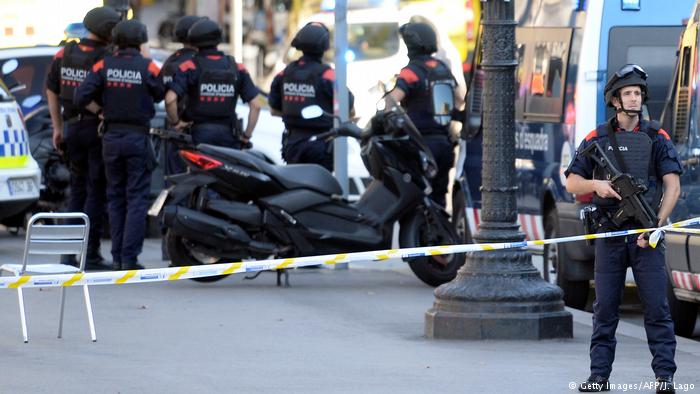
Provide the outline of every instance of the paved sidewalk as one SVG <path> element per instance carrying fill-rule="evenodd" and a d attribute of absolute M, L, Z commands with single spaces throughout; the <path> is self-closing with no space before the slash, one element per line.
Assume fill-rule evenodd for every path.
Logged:
<path fill-rule="evenodd" d="M 56 340 L 58 289 L 26 290 L 30 337 L 28 345 L 21 342 L 15 291 L 0 289 L 0 331 L 4 334 L 0 340 L 0 393 L 390 393 L 570 393 L 569 384 L 588 377 L 588 351 L 591 321 L 590 314 L 574 310 L 574 339 L 564 340 L 530 341 L 461 341 L 429 340 L 424 337 L 424 313 L 433 303 L 433 291 L 404 270 L 375 270 L 366 265 L 364 269 L 336 270 L 297 270 L 291 273 L 291 288 L 276 288 L 274 274 L 264 273 L 255 281 L 244 281 L 240 274 L 209 285 L 188 281 L 117 286 L 98 286 L 91 289 L 99 342 L 91 344 L 79 290 L 69 291 L 64 339 Z M 617 358 L 612 383 L 631 385 L 654 381 L 643 329 L 621 321 L 619 329 Z M 700 343 L 679 337 L 676 383 L 694 386 L 700 393 Z M 164 266 L 162 262 L 152 259 L 143 261 L 149 267 Z M 157 240 L 148 240 L 146 248 L 154 251 Z"/>

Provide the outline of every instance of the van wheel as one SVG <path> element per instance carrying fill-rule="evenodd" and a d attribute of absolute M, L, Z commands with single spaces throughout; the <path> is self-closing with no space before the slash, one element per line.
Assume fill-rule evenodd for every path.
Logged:
<path fill-rule="evenodd" d="M 564 291 L 564 303 L 570 307 L 583 310 L 586 305 L 590 286 L 588 280 L 578 281 L 572 280 L 568 280 L 566 276 L 566 265 L 571 263 L 567 256 L 564 244 L 544 245 L 543 262 L 543 276 L 544 280 L 557 285 Z M 560 236 L 558 216 L 556 208 L 551 208 L 547 210 L 544 220 L 545 239 L 556 238 Z"/>
<path fill-rule="evenodd" d="M 677 299 L 673 291 L 673 287 L 669 280 L 667 288 L 667 296 L 672 319 L 674 323 L 674 328 L 676 335 L 690 338 L 693 336 L 698 312 L 698 304 Z"/>

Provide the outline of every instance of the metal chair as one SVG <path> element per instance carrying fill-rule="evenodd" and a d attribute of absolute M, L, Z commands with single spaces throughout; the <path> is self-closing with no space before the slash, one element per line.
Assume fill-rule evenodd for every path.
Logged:
<path fill-rule="evenodd" d="M 88 216 L 83 213 L 37 213 L 30 218 L 27 227 L 25 245 L 22 264 L 3 264 L 0 268 L 0 274 L 6 271 L 16 276 L 29 275 L 36 276 L 58 274 L 80 273 L 84 272 L 90 222 Z M 75 255 L 79 260 L 79 267 L 59 263 L 45 264 L 27 264 L 30 255 Z M 92 342 L 96 342 L 96 335 L 88 287 L 87 285 L 83 285 L 83 290 Z M 24 343 L 28 342 L 27 326 L 22 288 L 18 286 L 19 309 Z M 58 338 L 62 337 L 65 297 L 65 287 L 61 287 L 60 315 L 59 319 Z M 80 220 L 83 224 L 66 224 L 66 219 Z"/>

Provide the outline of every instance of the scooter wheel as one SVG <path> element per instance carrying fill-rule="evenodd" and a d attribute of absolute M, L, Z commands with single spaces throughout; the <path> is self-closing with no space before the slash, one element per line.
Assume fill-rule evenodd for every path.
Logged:
<path fill-rule="evenodd" d="M 188 247 L 187 247 L 185 239 L 172 233 L 172 231 L 168 230 L 165 235 L 166 239 L 166 246 L 171 262 L 171 266 L 189 266 L 209 264 L 214 264 L 224 262 L 220 260 L 216 261 L 202 261 L 205 259 L 196 257 Z M 215 275 L 217 276 L 200 277 L 191 279 L 198 282 L 206 283 L 218 281 L 228 276 L 229 275 Z"/>

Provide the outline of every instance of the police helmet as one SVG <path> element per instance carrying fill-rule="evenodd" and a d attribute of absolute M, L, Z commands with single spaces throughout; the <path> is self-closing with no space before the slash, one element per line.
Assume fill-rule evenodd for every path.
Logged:
<path fill-rule="evenodd" d="M 323 24 L 319 22 L 310 22 L 298 31 L 291 43 L 291 45 L 306 54 L 311 55 L 322 55 L 325 51 L 329 49 L 329 38 L 330 36 L 328 28 Z"/>
<path fill-rule="evenodd" d="M 206 18 L 202 18 L 192 25 L 188 32 L 187 39 L 190 44 L 196 47 L 209 47 L 218 45 L 222 40 L 222 31 L 219 25 L 215 22 Z"/>
<path fill-rule="evenodd" d="M 177 22 L 174 28 L 174 41 L 182 43 L 189 43 L 187 38 L 189 29 L 197 22 L 204 18 L 197 16 L 192 15 L 188 15 L 180 18 Z"/>
<path fill-rule="evenodd" d="M 614 74 L 610 78 L 606 84 L 604 90 L 604 96 L 606 104 L 610 107 L 614 107 L 612 103 L 612 97 L 614 97 L 621 88 L 628 86 L 639 86 L 642 92 L 643 102 L 646 102 L 648 96 L 647 91 L 647 73 L 639 66 L 635 64 L 627 64 L 621 68 Z"/>
<path fill-rule="evenodd" d="M 142 44 L 148 41 L 146 26 L 137 20 L 133 19 L 119 22 L 114 28 L 112 35 L 113 35 L 113 43 L 119 47 L 138 47 Z"/>
<path fill-rule="evenodd" d="M 102 7 L 98 7 L 91 10 L 86 14 L 83 20 L 83 24 L 88 31 L 94 34 L 104 41 L 110 41 L 112 30 L 116 24 L 120 21 L 120 14 L 112 8 L 107 6 Z"/>
<path fill-rule="evenodd" d="M 435 32 L 428 24 L 419 22 L 411 22 L 403 25 L 399 28 L 399 32 L 403 39 L 409 52 L 409 56 L 414 55 L 426 54 L 429 55 L 437 51 L 437 37 Z"/>

